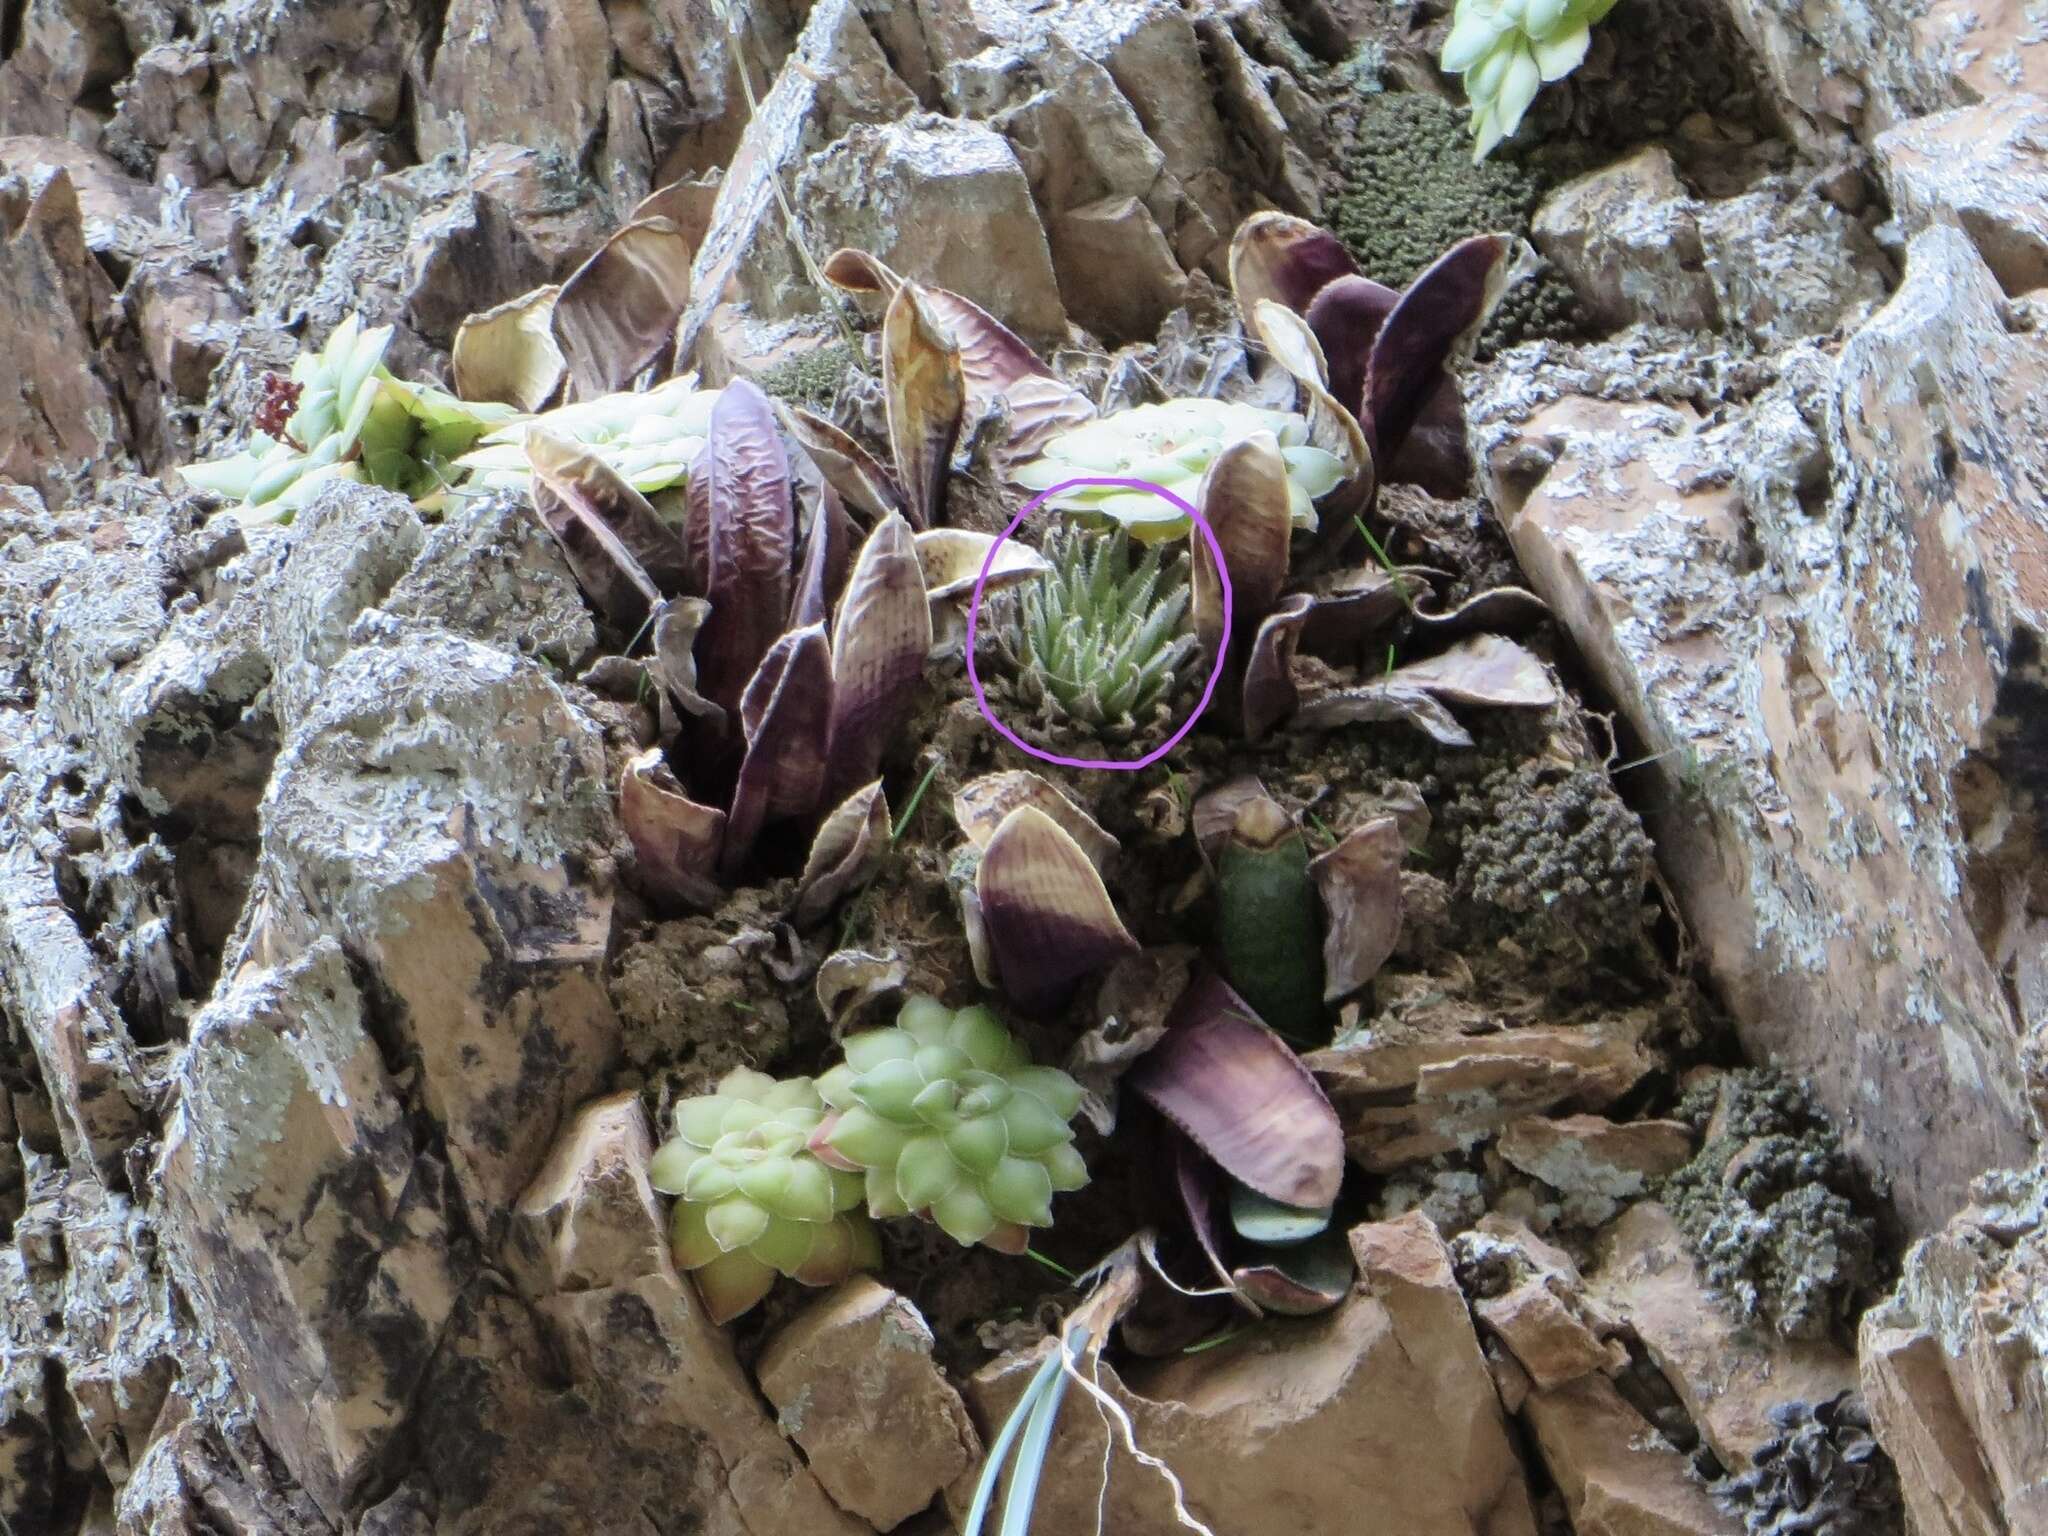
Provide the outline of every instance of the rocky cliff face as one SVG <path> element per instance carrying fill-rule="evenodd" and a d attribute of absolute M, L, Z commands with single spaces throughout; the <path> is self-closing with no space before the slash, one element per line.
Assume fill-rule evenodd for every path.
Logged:
<path fill-rule="evenodd" d="M 1105 403 L 1254 386 L 1223 290 L 1232 230 L 1260 207 L 1332 222 L 1519 217 L 1549 285 L 1464 377 L 1477 494 L 1397 503 L 1406 559 L 1524 581 L 1547 602 L 1578 705 L 1482 741 L 1479 766 L 1383 741 L 1269 752 L 1257 766 L 1304 806 L 1386 809 L 1431 861 L 1402 876 L 1406 922 L 1359 1034 L 1314 1061 L 1370 1192 L 1348 1237 L 1358 1281 L 1332 1312 L 1102 1369 L 1051 1443 L 1043 1528 L 1320 1533 L 1372 1518 L 1414 1536 L 1717 1536 L 1801 1530 L 2012 1536 L 2047 1528 L 2048 1350 L 2040 1117 L 2048 1111 L 2047 711 L 2048 378 L 2048 53 L 2021 7 L 1624 0 L 1583 71 L 1541 99 L 1507 179 L 1478 185 L 1372 93 L 1427 100 L 1441 7 L 1332 0 L 619 0 L 318 3 L 12 0 L 0 14 L 0 679 L 0 1531 L 23 1533 L 943 1532 L 1068 1296 L 1051 1278 L 894 1247 L 883 1273 L 721 1330 L 677 1267 L 647 1165 L 661 1110 L 734 1064 L 806 1060 L 871 990 L 971 975 L 942 892 L 951 847 L 912 831 L 854 973 L 784 921 L 786 889 L 748 888 L 708 915 L 666 922 L 638 886 L 612 792 L 648 712 L 591 666 L 616 647 L 523 497 L 457 497 L 437 515 L 363 485 L 326 488 L 289 527 L 241 529 L 167 472 L 245 437 L 266 378 L 352 313 L 395 326 L 393 368 L 441 378 L 462 319 L 569 273 L 653 191 L 696 250 L 674 355 L 814 398 L 872 440 L 880 409 L 804 256 L 848 244 L 984 305 Z M 1170 922 L 1175 801 L 1095 790 Z M 997 751 L 958 687 L 937 691 L 891 773 L 928 742 L 946 786 Z M 1638 815 L 1658 856 L 1657 927 L 1612 975 L 1589 957 L 1642 913 Z M 1413 186 L 1385 189 L 1394 123 L 1415 134 Z M 1367 134 L 1379 184 L 1345 181 Z"/>

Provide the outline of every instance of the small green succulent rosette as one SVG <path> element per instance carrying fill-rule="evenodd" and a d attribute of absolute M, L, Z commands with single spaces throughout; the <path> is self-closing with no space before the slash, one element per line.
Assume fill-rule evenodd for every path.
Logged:
<path fill-rule="evenodd" d="M 684 376 L 643 392 L 621 392 L 557 408 L 486 434 L 473 450 L 457 461 L 457 469 L 468 473 L 470 489 L 526 492 L 531 472 L 524 446 L 526 428 L 536 425 L 595 451 L 612 469 L 646 496 L 682 483 L 709 433 L 710 417 L 722 391 L 698 389 L 694 376 Z"/>
<path fill-rule="evenodd" d="M 1336 455 L 1310 445 L 1308 420 L 1300 415 L 1221 400 L 1182 398 L 1123 410 L 1076 427 L 1049 440 L 1039 456 L 1009 472 L 1012 482 L 1037 493 L 1079 477 L 1104 477 L 1147 480 L 1193 505 L 1204 474 L 1222 450 L 1258 432 L 1272 433 L 1288 466 L 1290 518 L 1297 531 L 1313 531 L 1318 524 L 1313 502 L 1337 487 L 1343 478 L 1343 465 Z M 1048 498 L 1046 506 L 1104 518 L 1121 525 L 1140 542 L 1157 543 L 1186 536 L 1191 520 L 1161 498 L 1146 491 L 1082 485 Z"/>
<path fill-rule="evenodd" d="M 895 1027 L 855 1034 L 845 1042 L 846 1061 L 818 1079 L 818 1092 L 834 1113 L 811 1143 L 820 1155 L 864 1176 L 869 1215 L 879 1218 L 912 1214 L 928 1217 L 958 1242 L 1022 1252 L 1030 1228 L 1051 1226 L 1053 1194 L 1082 1188 L 1089 1180 L 1069 1123 L 1080 1107 L 1081 1089 L 1064 1071 L 1032 1064 L 1024 1047 L 986 1007 L 952 1010 L 926 996 L 907 1001 Z"/>
<path fill-rule="evenodd" d="M 675 1136 L 654 1155 L 648 1174 L 655 1189 L 678 1197 L 672 1216 L 671 1241 L 677 1267 L 693 1273 L 712 1320 L 722 1323 L 747 1311 L 768 1293 L 778 1273 L 813 1286 L 831 1285 L 880 1262 L 879 1240 L 860 1206 L 866 1190 L 862 1177 L 827 1165 L 806 1148 L 827 1114 L 812 1078 L 778 1081 L 744 1067 L 727 1074 L 714 1093 L 684 1100 L 674 1111 Z"/>
<path fill-rule="evenodd" d="M 184 467 L 180 473 L 187 483 L 238 501 L 238 513 L 247 523 L 289 522 L 327 480 L 362 480 L 415 497 L 427 494 L 446 481 L 452 461 L 488 430 L 518 415 L 507 406 L 464 402 L 442 390 L 403 383 L 381 365 L 395 331 L 389 326 L 366 329 L 353 313 L 343 320 L 318 352 L 300 355 L 289 374 L 300 393 L 281 437 L 253 431 L 249 447 L 233 455 Z"/>
<path fill-rule="evenodd" d="M 1543 84 L 1561 79 L 1583 62 L 1589 47 L 1591 27 L 1605 17 L 1617 0 L 1459 0 L 1440 61 L 1445 71 L 1461 74 L 1471 108 L 1475 163 L 1515 131 Z"/>

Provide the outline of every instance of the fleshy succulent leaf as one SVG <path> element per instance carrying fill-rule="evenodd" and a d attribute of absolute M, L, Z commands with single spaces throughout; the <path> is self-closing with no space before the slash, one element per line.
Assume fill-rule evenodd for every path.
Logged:
<path fill-rule="evenodd" d="M 1344 1175 L 1343 1133 L 1334 1110 L 1300 1059 L 1221 978 L 1211 975 L 1196 980 L 1179 1001 L 1164 1039 L 1124 1080 L 1185 1132 L 1216 1163 L 1237 1180 L 1290 1206 L 1319 1207 L 1334 1204 Z"/>
<path fill-rule="evenodd" d="M 1246 797 L 1239 805 L 1233 829 L 1223 841 L 1216 857 L 1219 947 L 1229 981 L 1261 1017 L 1284 1034 L 1307 1043 L 1322 1043 L 1329 1035 L 1322 1005 L 1322 941 L 1317 900 L 1311 881 L 1306 839 L 1282 807 L 1266 794 Z"/>
<path fill-rule="evenodd" d="M 688 483 L 689 522 L 685 537 L 690 593 L 709 599 L 713 609 L 698 638 L 697 653 L 706 695 L 729 712 L 782 630 L 790 605 L 795 532 L 788 460 L 768 398 L 750 382 L 737 379 L 722 392 L 709 420 L 709 432 Z"/>
<path fill-rule="evenodd" d="M 975 880 L 981 911 L 1004 990 L 1029 1012 L 1041 1012 L 1059 1005 L 1082 980 L 1139 946 L 1124 927 L 1098 873 L 1084 851 L 1056 822 L 1032 805 L 1020 805 L 1004 818 L 985 848 Z"/>
<path fill-rule="evenodd" d="M 931 617 L 911 529 L 903 517 L 892 515 L 876 525 L 859 552 L 837 611 L 832 634 L 834 694 L 829 730 L 827 793 L 840 792 L 875 775 L 885 748 L 913 703 L 932 642 Z"/>
<path fill-rule="evenodd" d="M 1304 1242 L 1326 1231 L 1332 1216 L 1331 1208 L 1302 1208 L 1275 1201 L 1241 1184 L 1232 1184 L 1229 1197 L 1231 1224 L 1240 1237 L 1262 1246 L 1279 1247 Z"/>
<path fill-rule="evenodd" d="M 814 626 L 782 636 L 771 649 L 739 703 L 746 748 L 731 802 L 721 868 L 730 877 L 744 865 L 765 822 L 810 814 L 816 807 L 824 784 L 824 744 L 834 688 L 830 652 L 821 627 Z"/>

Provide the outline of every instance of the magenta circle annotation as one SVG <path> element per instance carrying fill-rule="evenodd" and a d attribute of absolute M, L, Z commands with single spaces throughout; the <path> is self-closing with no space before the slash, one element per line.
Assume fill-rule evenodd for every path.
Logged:
<path fill-rule="evenodd" d="M 1211 553 L 1222 595 L 1222 634 L 1231 633 L 1232 593 L 1226 562 L 1218 540 L 1201 512 L 1166 488 L 1142 479 L 1082 476 L 1064 481 L 1030 499 L 989 547 L 971 594 L 967 618 L 966 657 L 968 678 L 978 707 L 1000 735 L 1020 750 L 1041 760 L 1066 767 L 1135 772 L 1159 760 L 1181 742 L 1212 701 L 1223 668 L 1223 647 L 1219 648 L 1199 700 L 1179 727 L 1163 742 L 1142 757 L 1129 761 L 1085 759 L 1051 753 L 1028 743 L 998 717 L 990 705 L 976 667 L 975 652 L 978 618 L 988 579 L 1002 544 L 1017 533 L 1023 522 L 1053 496 L 1077 487 L 1111 487 L 1146 492 L 1161 497 L 1190 519 Z"/>

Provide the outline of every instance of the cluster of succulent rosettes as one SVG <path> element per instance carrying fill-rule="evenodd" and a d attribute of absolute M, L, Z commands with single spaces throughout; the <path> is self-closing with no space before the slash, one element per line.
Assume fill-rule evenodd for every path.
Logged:
<path fill-rule="evenodd" d="M 1743 1519 L 1746 1536 L 1898 1536 L 1905 1529 L 1902 1490 L 1895 1465 L 1874 1437 L 1867 1409 L 1858 1395 L 1846 1392 L 1820 1402 L 1790 1401 L 1773 1406 L 1769 1414 L 1775 1433 L 1756 1453 L 1750 1470 L 1720 1482 L 1712 1491 L 1723 1511 Z"/>
<path fill-rule="evenodd" d="M 1517 127 L 1543 84 L 1561 79 L 1584 61 L 1590 44 L 1590 28 L 1610 12 L 1617 0 L 1459 0 L 1440 60 L 1444 70 L 1462 75 L 1471 109 L 1475 159 L 1482 159 Z"/>
<path fill-rule="evenodd" d="M 1056 524 L 1040 548 L 1053 570 L 1009 594 L 993 613 L 992 640 L 1025 704 L 1111 739 L 1123 739 L 1160 720 L 1175 697 L 1198 645 L 1189 622 L 1188 562 L 1184 552 L 1167 561 L 1161 548 L 1149 549 L 1133 564 L 1128 537 L 1119 529 L 1105 535 Z"/>
<path fill-rule="evenodd" d="M 482 433 L 517 414 L 504 406 L 464 402 L 440 389 L 401 382 L 382 365 L 394 332 L 390 326 L 366 329 L 353 313 L 339 324 L 319 351 L 299 355 L 286 382 L 267 378 L 248 448 L 226 457 L 184 467 L 180 473 L 189 484 L 239 502 L 239 515 L 251 521 L 290 521 L 324 482 L 338 479 L 364 481 L 412 496 L 428 495 L 454 475 L 453 463 Z"/>
<path fill-rule="evenodd" d="M 984 1244 L 1008 1252 L 1023 1252 L 1030 1228 L 1052 1225 L 1052 1196 L 1084 1187 L 1089 1177 L 1069 1124 L 1081 1106 L 1081 1089 L 1065 1072 L 1033 1064 L 1023 1044 L 984 1006 L 952 1010 L 928 996 L 907 1001 L 895 1026 L 856 1034 L 845 1041 L 845 1061 L 820 1077 L 817 1090 L 832 1112 L 810 1140 L 818 1156 L 864 1181 L 870 1216 L 925 1216 L 962 1245 Z"/>
<path fill-rule="evenodd" d="M 879 1242 L 862 1206 L 864 1181 L 829 1165 L 809 1150 L 809 1141 L 828 1117 L 816 1085 L 810 1077 L 779 1081 L 741 1067 L 728 1074 L 713 1093 L 684 1100 L 674 1110 L 675 1135 L 654 1156 L 648 1173 L 654 1188 L 677 1197 L 671 1220 L 671 1244 L 678 1267 L 693 1274 L 712 1320 L 722 1323 L 748 1310 L 767 1294 L 779 1274 L 813 1286 L 831 1285 L 880 1261 Z"/>
<path fill-rule="evenodd" d="M 1707 1282 L 1743 1316 L 1759 1316 L 1787 1338 L 1818 1338 L 1844 1326 L 1879 1277 L 1877 1224 L 1866 1210 L 1867 1190 L 1832 1126 L 1799 1085 L 1773 1072 L 1749 1069 L 1724 1075 L 1712 1089 L 1688 1096 L 1678 1112 L 1707 1133 L 1698 1156 L 1666 1180 L 1660 1194 L 1693 1246 Z"/>

